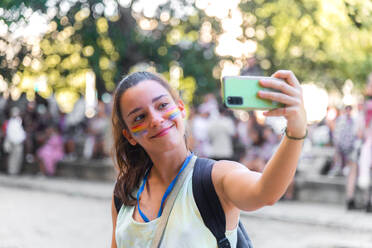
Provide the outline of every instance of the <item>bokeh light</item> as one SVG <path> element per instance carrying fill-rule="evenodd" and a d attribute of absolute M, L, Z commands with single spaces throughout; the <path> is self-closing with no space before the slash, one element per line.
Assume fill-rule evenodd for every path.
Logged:
<path fill-rule="evenodd" d="M 303 95 L 305 107 L 307 114 L 307 119 L 309 123 L 319 122 L 321 120 L 325 117 L 327 113 L 328 101 L 328 95 L 327 91 L 323 88 L 314 84 L 310 83 L 308 84 L 304 84 L 302 85 Z"/>

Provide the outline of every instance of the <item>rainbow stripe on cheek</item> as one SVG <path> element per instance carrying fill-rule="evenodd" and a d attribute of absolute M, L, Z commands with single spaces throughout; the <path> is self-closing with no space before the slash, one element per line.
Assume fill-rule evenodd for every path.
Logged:
<path fill-rule="evenodd" d="M 170 120 L 174 120 L 177 116 L 181 114 L 180 109 L 179 111 L 178 106 L 177 108 L 176 106 L 172 108 L 166 112 L 164 116 L 166 116 L 164 117 Z"/>
<path fill-rule="evenodd" d="M 131 128 L 131 133 L 132 131 L 133 135 L 137 136 L 141 136 L 147 133 L 147 129 L 146 131 L 145 126 L 144 124 L 140 124 Z"/>

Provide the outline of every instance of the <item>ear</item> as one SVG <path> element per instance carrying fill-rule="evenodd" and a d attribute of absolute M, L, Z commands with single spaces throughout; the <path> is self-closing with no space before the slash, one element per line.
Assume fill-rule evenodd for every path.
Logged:
<path fill-rule="evenodd" d="M 123 129 L 122 133 L 123 135 L 128 141 L 132 146 L 135 146 L 137 143 L 135 139 L 133 137 L 128 130 L 124 129 Z"/>
<path fill-rule="evenodd" d="M 181 112 L 182 117 L 184 118 L 186 117 L 186 113 L 185 106 L 182 100 L 180 99 L 177 104 L 178 108 Z"/>

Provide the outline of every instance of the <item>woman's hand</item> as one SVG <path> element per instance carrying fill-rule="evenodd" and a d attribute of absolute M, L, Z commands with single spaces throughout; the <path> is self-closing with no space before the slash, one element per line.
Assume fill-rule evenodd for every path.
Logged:
<path fill-rule="evenodd" d="M 279 92 L 258 91 L 258 96 L 261 98 L 279 102 L 285 104 L 285 107 L 274 109 L 263 113 L 266 116 L 284 116 L 287 120 L 287 131 L 288 135 L 299 138 L 304 136 L 306 132 L 307 124 L 306 112 L 304 106 L 302 91 L 300 84 L 293 72 L 288 70 L 279 70 L 272 75 L 272 77 L 283 80 L 282 82 L 275 80 L 266 79 L 264 80 L 260 80 L 260 85 L 264 87 L 275 89 L 281 91 Z"/>

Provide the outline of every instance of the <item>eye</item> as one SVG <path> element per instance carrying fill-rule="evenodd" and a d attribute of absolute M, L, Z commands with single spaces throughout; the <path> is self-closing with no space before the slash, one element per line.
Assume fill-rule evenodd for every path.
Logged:
<path fill-rule="evenodd" d="M 169 104 L 167 103 L 163 103 L 159 105 L 159 109 L 163 109 Z"/>
<path fill-rule="evenodd" d="M 141 114 L 139 115 L 134 118 L 134 122 L 137 122 L 143 119 L 145 115 L 143 114 Z"/>

